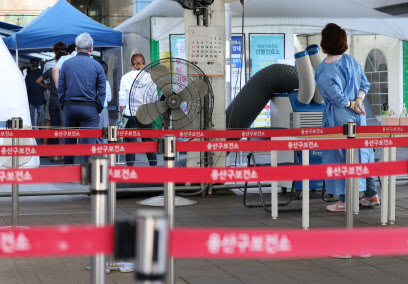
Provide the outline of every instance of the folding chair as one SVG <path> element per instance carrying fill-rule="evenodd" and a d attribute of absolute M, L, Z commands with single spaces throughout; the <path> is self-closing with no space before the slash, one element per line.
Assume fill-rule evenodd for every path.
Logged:
<path fill-rule="evenodd" d="M 261 186 L 260 182 L 257 182 L 258 187 L 258 191 L 260 196 L 261 203 L 253 204 L 248 204 L 247 201 L 247 196 L 248 182 L 245 183 L 243 198 L 243 203 L 247 208 L 263 207 L 265 211 L 270 212 L 272 211 L 267 207 L 272 205 L 270 204 L 266 204 L 265 201 L 263 194 L 264 194 Z M 248 167 L 255 166 L 271 166 L 271 164 L 270 163 L 258 164 L 256 163 L 255 158 L 253 151 L 251 151 L 247 156 L 248 160 L 248 164 L 247 162 Z M 292 165 L 298 165 L 300 164 L 299 159 L 299 153 L 296 151 L 294 151 L 295 155 L 295 162 L 284 162 L 276 164 L 279 166 Z M 293 197 L 295 193 L 295 181 L 292 181 L 291 188 L 290 198 L 288 202 L 279 203 L 278 206 L 285 206 L 289 204 L 293 199 Z M 283 192 L 283 188 L 282 186 L 282 190 Z M 251 163 L 252 160 L 252 165 Z"/>

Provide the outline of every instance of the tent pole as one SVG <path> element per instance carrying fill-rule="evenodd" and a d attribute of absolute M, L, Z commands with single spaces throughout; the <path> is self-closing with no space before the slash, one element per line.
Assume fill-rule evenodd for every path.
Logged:
<path fill-rule="evenodd" d="M 123 76 L 125 72 L 124 73 L 124 68 L 123 59 L 124 61 L 123 52 L 123 46 L 121 46 L 121 67 L 122 75 L 121 73 L 122 76 L 120 77 L 124 77 Z"/>
<path fill-rule="evenodd" d="M 16 49 L 16 63 L 19 68 L 19 60 L 18 49 Z"/>

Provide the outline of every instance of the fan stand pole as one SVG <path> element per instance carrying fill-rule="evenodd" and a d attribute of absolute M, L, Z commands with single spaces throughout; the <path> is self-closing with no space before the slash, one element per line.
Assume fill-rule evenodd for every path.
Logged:
<path fill-rule="evenodd" d="M 164 203 L 165 211 L 167 215 L 168 224 L 170 231 L 174 226 L 175 199 L 175 186 L 174 182 L 164 183 Z M 163 142 L 164 150 L 163 155 L 164 163 L 164 167 L 169 168 L 174 168 L 175 164 L 176 152 L 176 137 L 171 135 L 163 135 L 164 143 Z M 174 260 L 172 257 L 168 257 L 167 262 L 167 268 L 166 283 L 173 284 L 175 283 L 175 269 Z"/>

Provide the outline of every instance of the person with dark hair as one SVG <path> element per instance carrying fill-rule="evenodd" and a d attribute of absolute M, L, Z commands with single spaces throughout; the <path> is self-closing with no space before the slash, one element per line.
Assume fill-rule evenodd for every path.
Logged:
<path fill-rule="evenodd" d="M 105 100 L 103 105 L 103 109 L 100 115 L 99 128 L 103 128 L 108 126 L 109 124 L 109 119 L 108 104 L 111 100 L 111 88 L 109 83 L 107 79 L 106 81 L 106 93 Z M 108 70 L 108 66 L 105 61 L 101 60 L 97 60 L 102 66 L 106 77 Z M 103 137 L 98 137 L 97 139 L 97 143 L 99 144 L 103 144 L 107 143 L 107 139 L 101 138 Z"/>
<path fill-rule="evenodd" d="M 323 51 L 328 56 L 316 67 L 315 80 L 317 85 L 325 103 L 322 122 L 322 127 L 342 126 L 348 122 L 355 122 L 357 126 L 366 125 L 366 119 L 363 101 L 370 87 L 362 68 L 356 59 L 349 55 L 344 53 L 348 49 L 347 40 L 347 35 L 344 29 L 335 24 L 329 23 L 322 31 L 321 47 Z M 331 179 L 325 181 L 326 189 L 327 193 L 332 194 L 339 195 L 339 202 L 327 206 L 328 211 L 345 211 L 345 179 Z M 362 206 L 373 206 L 380 205 L 374 178 L 359 178 L 359 187 L 360 191 L 364 191 L 364 198 L 359 201 Z M 345 163 L 345 149 L 338 149 L 336 150 L 323 150 L 322 161 L 325 164 Z M 374 162 L 374 154 L 373 149 L 359 149 L 359 159 L 361 163 Z"/>
<path fill-rule="evenodd" d="M 60 57 L 64 55 L 66 55 L 67 46 L 64 42 L 60 41 L 59 41 L 55 43 L 53 47 L 53 51 L 55 55 L 56 56 L 58 52 L 64 52 L 60 54 Z M 55 57 L 53 60 L 47 61 L 45 65 L 44 66 L 43 73 L 45 73 L 48 69 L 52 69 L 55 66 L 56 62 Z"/>
<path fill-rule="evenodd" d="M 66 53 L 67 55 L 62 56 L 55 65 L 52 70 L 52 75 L 56 86 L 58 89 L 58 81 L 60 69 L 62 68 L 63 63 L 67 60 L 72 58 L 77 55 L 76 46 L 76 44 L 75 43 L 71 43 L 66 49 Z"/>
<path fill-rule="evenodd" d="M 50 120 L 51 121 L 50 126 L 57 128 L 61 127 L 62 123 L 60 105 L 58 96 L 58 92 L 53 79 L 52 74 L 52 68 L 44 72 L 42 76 L 37 79 L 36 83 L 40 85 L 49 90 L 50 94 L 49 100 L 46 102 L 49 106 L 49 110 Z M 58 61 L 61 57 L 61 56 L 65 55 L 65 51 L 60 50 L 56 53 L 55 58 L 55 62 L 59 62 Z M 62 160 L 62 156 L 55 156 L 51 158 L 51 162 L 58 162 Z M 51 144 L 61 144 L 61 139 L 55 138 L 51 138 Z"/>
<path fill-rule="evenodd" d="M 100 63 L 90 57 L 93 49 L 93 40 L 89 33 L 82 33 L 76 37 L 75 41 L 76 45 L 77 55 L 66 61 L 63 65 L 59 73 L 58 86 L 58 94 L 61 108 L 63 112 L 63 126 L 70 128 L 98 128 L 99 122 L 99 114 L 101 113 L 105 99 L 106 83 L 106 79 L 104 71 Z M 96 144 L 96 138 L 79 138 L 79 142 L 83 144 Z M 74 156 L 64 156 L 64 164 L 74 164 Z M 63 144 L 75 144 L 77 139 L 73 138 L 65 138 Z M 81 162 L 87 162 L 90 156 L 80 156 Z"/>
<path fill-rule="evenodd" d="M 76 45 L 75 43 L 71 43 L 66 49 L 67 54 L 70 55 L 73 53 L 75 54 L 76 52 Z"/>
<path fill-rule="evenodd" d="M 138 107 L 144 103 L 144 95 L 146 90 L 151 82 L 151 78 L 144 77 L 145 79 L 138 82 L 137 86 L 134 86 L 134 92 L 132 93 L 131 104 L 131 111 L 129 107 L 129 95 L 136 77 L 144 67 L 145 61 L 143 54 L 133 54 L 131 58 L 131 71 L 127 73 L 121 78 L 119 96 L 119 106 L 121 115 L 128 119 L 126 126 L 126 128 L 152 129 L 152 124 L 145 125 L 139 122 L 135 114 Z M 157 153 L 146 153 L 150 166 L 157 166 Z M 126 164 L 133 167 L 135 159 L 135 154 L 126 154 Z M 124 138 L 124 142 L 137 142 L 137 138 Z M 151 138 L 142 138 L 142 142 L 153 141 Z"/>
<path fill-rule="evenodd" d="M 54 44 L 53 49 L 54 55 L 55 53 L 55 58 L 46 62 L 43 69 L 43 74 L 47 72 L 49 70 L 53 68 L 58 60 L 57 57 L 59 58 L 67 53 L 66 52 L 67 47 L 65 43 L 61 41 L 59 41 Z M 46 89 L 46 96 L 45 113 L 45 117 L 44 126 L 48 127 L 52 125 L 50 111 L 49 112 L 50 94 L 50 81 L 49 79 L 43 82 L 48 86 Z M 48 140 L 47 138 L 43 138 L 43 144 L 47 144 Z M 39 77 L 37 81 L 37 84 L 40 79 L 43 77 Z"/>
<path fill-rule="evenodd" d="M 29 66 L 30 72 L 26 75 L 25 80 L 27 91 L 32 126 L 44 126 L 44 106 L 45 102 L 44 89 L 40 85 L 36 84 L 36 79 L 42 75 L 42 71 L 38 68 L 39 60 L 35 58 L 31 58 L 29 62 Z M 36 114 L 38 119 L 36 121 Z M 36 141 L 39 142 L 39 140 Z"/>

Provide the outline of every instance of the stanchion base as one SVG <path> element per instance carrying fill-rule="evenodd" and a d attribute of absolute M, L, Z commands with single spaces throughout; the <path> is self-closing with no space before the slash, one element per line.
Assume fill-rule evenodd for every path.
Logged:
<path fill-rule="evenodd" d="M 151 198 L 136 202 L 136 203 L 140 205 L 151 206 L 163 207 L 164 205 L 164 196 L 162 195 L 154 197 Z M 175 206 L 183 206 L 192 205 L 197 203 L 196 201 L 181 197 L 176 196 L 175 199 Z"/>
<path fill-rule="evenodd" d="M 332 258 L 345 259 L 350 259 L 353 257 L 350 255 L 333 255 Z"/>
<path fill-rule="evenodd" d="M 89 265 L 86 265 L 86 270 L 91 271 L 92 269 L 91 264 L 87 264 Z M 107 266 L 106 269 L 106 273 L 110 273 L 111 271 Z"/>
<path fill-rule="evenodd" d="M 360 255 L 355 256 L 349 255 L 335 255 L 331 256 L 332 258 L 345 259 L 357 258 L 361 258 L 365 259 L 373 257 L 373 255 L 371 254 L 362 254 Z"/>
<path fill-rule="evenodd" d="M 134 272 L 134 265 L 133 263 L 123 262 L 116 262 L 116 265 L 114 266 L 109 266 L 109 264 L 107 261 L 106 268 L 106 273 L 110 273 L 112 271 L 118 271 L 122 273 Z M 86 264 L 86 268 L 88 271 L 92 270 L 91 265 L 92 264 L 88 264 L 87 266 Z"/>
<path fill-rule="evenodd" d="M 116 262 L 116 265 L 112 266 L 107 265 L 107 269 L 110 269 L 112 271 L 118 271 L 122 273 L 133 272 L 134 270 L 134 265 L 133 263 L 123 262 Z"/>

